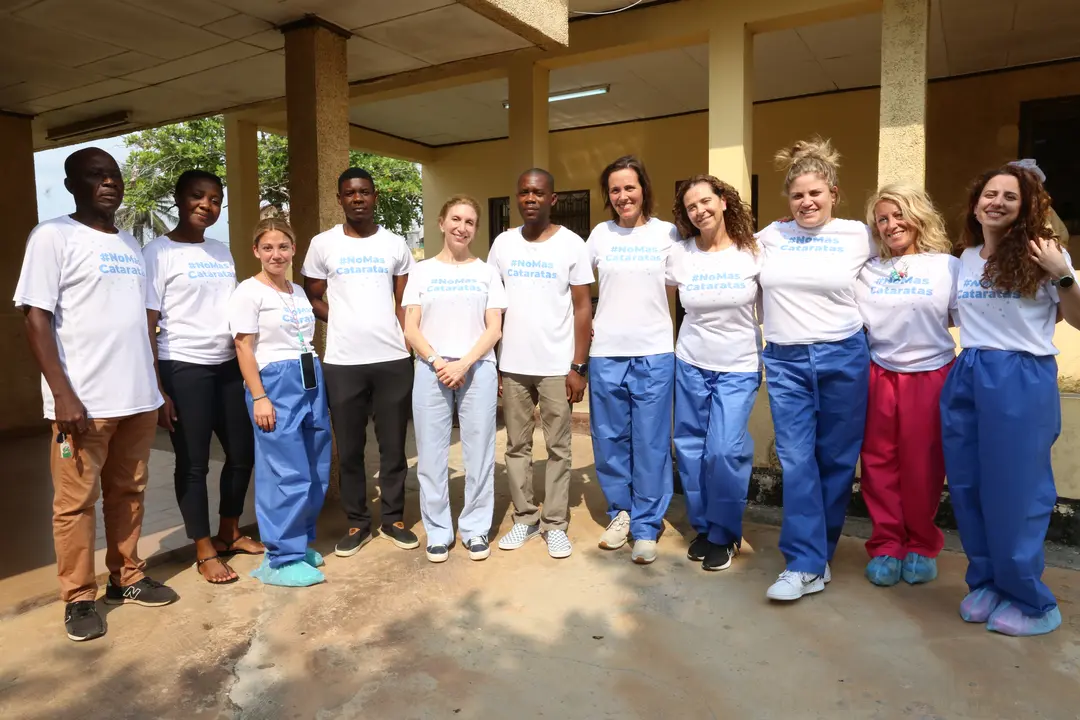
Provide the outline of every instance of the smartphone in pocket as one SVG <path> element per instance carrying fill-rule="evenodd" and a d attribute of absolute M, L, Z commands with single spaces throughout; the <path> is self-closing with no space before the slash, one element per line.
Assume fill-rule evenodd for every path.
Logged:
<path fill-rule="evenodd" d="M 303 352 L 300 356 L 300 363 L 302 375 L 302 385 L 305 390 L 312 390 L 318 388 L 318 382 L 315 367 L 314 352 Z"/>

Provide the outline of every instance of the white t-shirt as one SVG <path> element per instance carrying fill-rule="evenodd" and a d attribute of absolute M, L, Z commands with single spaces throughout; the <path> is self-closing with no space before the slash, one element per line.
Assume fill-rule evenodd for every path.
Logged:
<path fill-rule="evenodd" d="M 301 272 L 305 277 L 327 281 L 327 298 L 329 305 L 325 363 L 344 365 L 359 365 L 397 360 L 409 357 L 402 330 L 395 312 L 394 291 L 394 277 L 408 274 L 414 264 L 412 254 L 403 238 L 381 227 L 369 238 L 354 238 L 346 235 L 341 224 L 312 238 Z"/>
<path fill-rule="evenodd" d="M 833 219 L 820 228 L 804 229 L 794 221 L 774 222 L 756 235 L 765 254 L 759 281 L 763 292 L 764 337 L 767 342 L 783 345 L 841 341 L 860 331 L 863 323 L 855 298 L 856 279 L 863 265 L 877 253 L 869 228 L 861 222 L 843 219 Z"/>
<path fill-rule="evenodd" d="M 274 362 L 285 360 L 297 360 L 303 351 L 314 351 L 315 317 L 310 303 L 301 287 L 292 282 L 293 295 L 288 295 L 252 277 L 240 283 L 230 298 L 228 310 L 228 323 L 231 334 L 257 334 L 254 354 L 260 369 Z M 303 335 L 305 345 L 301 344 L 298 331 Z"/>
<path fill-rule="evenodd" d="M 229 332 L 227 318 L 228 302 L 236 286 L 235 267 L 230 250 L 220 242 L 207 238 L 201 243 L 176 242 L 164 235 L 142 248 L 147 273 L 146 308 L 159 312 L 158 356 L 160 360 L 173 360 L 204 365 L 224 363 L 235 357 L 233 338 Z"/>
<path fill-rule="evenodd" d="M 568 374 L 575 350 L 573 305 L 570 286 L 592 284 L 594 278 L 585 243 L 577 234 L 561 226 L 551 237 L 542 242 L 530 242 L 524 238 L 519 227 L 500 233 L 489 250 L 488 263 L 497 271 L 504 282 L 508 303 L 504 319 L 500 348 L 499 367 L 505 372 L 544 377 Z"/>
<path fill-rule="evenodd" d="M 421 307 L 420 331 L 436 353 L 445 358 L 461 358 L 471 350 L 487 328 L 485 314 L 487 309 L 505 309 L 507 305 L 506 292 L 497 271 L 485 262 L 477 260 L 462 264 L 451 264 L 442 262 L 436 258 L 430 258 L 415 264 L 404 294 L 403 305 Z M 495 360 L 493 350 L 489 350 L 480 361 Z"/>
<path fill-rule="evenodd" d="M 951 255 L 939 253 L 921 253 L 897 258 L 870 260 L 861 271 L 856 291 L 859 308 L 867 329 L 871 358 L 878 365 L 893 372 L 907 373 L 937 370 L 955 358 L 955 343 L 949 331 L 950 312 L 956 309 L 956 281 L 961 262 Z"/>
<path fill-rule="evenodd" d="M 982 246 L 965 249 L 962 254 L 957 289 L 957 302 L 960 320 L 960 343 L 962 348 L 972 348 L 1027 352 L 1037 356 L 1057 355 L 1058 351 L 1053 344 L 1059 301 L 1058 288 L 1046 281 L 1040 286 L 1034 298 L 1023 297 L 1018 293 L 1008 293 L 992 288 L 982 287 L 982 280 L 985 260 L 980 257 Z M 1072 267 L 1071 256 L 1063 250 L 1068 265 Z"/>
<path fill-rule="evenodd" d="M 137 240 L 123 230 L 115 234 L 100 232 L 66 216 L 42 222 L 31 232 L 14 297 L 15 307 L 35 307 L 53 313 L 55 334 L 60 362 L 72 388 L 92 419 L 117 418 L 157 409 L 163 403 L 155 376 L 145 308 L 146 270 Z M 44 418 L 55 420 L 54 397 L 42 376 Z"/>
<path fill-rule="evenodd" d="M 757 319 L 758 281 L 760 257 L 732 246 L 718 252 L 702 252 L 693 238 L 675 244 L 672 253 L 670 279 L 678 287 L 680 302 L 686 312 L 681 325 L 675 349 L 678 358 L 697 367 L 718 372 L 755 372 L 760 370 L 761 334 Z"/>
<path fill-rule="evenodd" d="M 595 318 L 591 357 L 636 357 L 673 352 L 673 329 L 666 288 L 666 278 L 672 245 L 679 241 L 675 225 L 652 217 L 645 225 L 624 229 L 611 220 L 595 226 L 586 244 L 591 263 L 599 272 L 599 299 Z"/>

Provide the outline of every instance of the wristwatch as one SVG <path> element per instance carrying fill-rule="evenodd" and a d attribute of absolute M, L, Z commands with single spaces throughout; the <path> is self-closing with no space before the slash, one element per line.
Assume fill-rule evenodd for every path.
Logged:
<path fill-rule="evenodd" d="M 426 362 L 430 365 L 433 365 L 438 356 L 436 354 L 432 354 L 426 358 Z"/>
<path fill-rule="evenodd" d="M 588 362 L 579 364 L 573 363 L 571 365 L 571 369 L 578 374 L 583 377 L 587 377 L 588 373 Z"/>
<path fill-rule="evenodd" d="M 1061 289 L 1067 289 L 1071 287 L 1075 284 L 1075 278 L 1071 275 L 1066 275 L 1057 280 L 1054 284 Z"/>

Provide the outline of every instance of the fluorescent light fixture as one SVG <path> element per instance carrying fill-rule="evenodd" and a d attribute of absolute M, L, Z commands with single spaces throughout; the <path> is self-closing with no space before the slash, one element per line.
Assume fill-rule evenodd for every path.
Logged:
<path fill-rule="evenodd" d="M 606 94 L 610 92 L 610 85 L 599 85 L 554 93 L 548 96 L 549 103 L 600 95 Z M 509 101 L 503 101 L 503 108 L 509 109 Z"/>
<path fill-rule="evenodd" d="M 89 119 L 78 121 L 67 125 L 47 129 L 46 138 L 51 141 L 59 141 L 123 126 L 129 124 L 129 115 L 127 111 L 120 111 Z"/>

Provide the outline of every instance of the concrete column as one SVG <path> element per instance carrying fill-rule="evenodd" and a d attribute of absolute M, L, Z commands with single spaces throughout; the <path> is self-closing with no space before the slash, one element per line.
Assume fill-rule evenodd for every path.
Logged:
<path fill-rule="evenodd" d="M 709 172 L 737 189 L 744 200 L 749 203 L 751 199 L 753 106 L 753 37 L 747 25 L 716 8 L 710 20 L 709 33 Z"/>
<path fill-rule="evenodd" d="M 882 0 L 882 53 L 878 171 L 878 186 L 897 181 L 907 182 L 921 188 L 925 185 L 926 167 L 926 136 L 927 68 L 930 0 Z"/>
<path fill-rule="evenodd" d="M 5 409 L 0 415 L 0 432 L 17 432 L 44 427 L 39 372 L 28 345 L 23 312 L 15 308 L 10 299 L 14 294 L 23 259 L 26 240 L 38 221 L 31 118 L 0 113 L 0 214 L 4 219 L 4 242 L 7 248 L 7 260 L 0 271 L 0 291 L 6 301 L 0 305 L 0 339 L 6 349 L 2 366 L 4 381 L 0 385 L 0 406 Z"/>
<path fill-rule="evenodd" d="M 301 264 L 312 236 L 341 221 L 341 210 L 336 198 L 338 176 L 348 165 L 349 146 L 348 91 L 346 41 L 350 33 L 318 18 L 309 17 L 284 26 L 286 61 L 286 98 L 290 175 L 290 220 L 298 239 L 297 267 Z"/>
<path fill-rule="evenodd" d="M 230 247 L 236 264 L 238 282 L 259 272 L 261 266 L 251 251 L 253 231 L 259 220 L 260 200 L 260 190 L 258 168 L 257 127 L 252 123 L 241 120 L 233 116 L 225 115 L 226 182 L 228 198 Z"/>
<path fill-rule="evenodd" d="M 521 172 L 533 167 L 548 168 L 549 162 L 548 110 L 549 70 L 529 61 L 512 63 L 509 73 L 509 117 L 510 165 L 511 175 L 507 180 L 507 194 L 511 196 L 511 224 L 520 224 L 521 220 L 514 199 L 516 179 Z"/>

